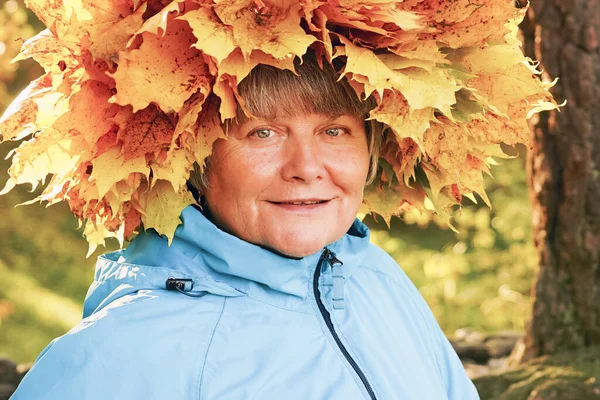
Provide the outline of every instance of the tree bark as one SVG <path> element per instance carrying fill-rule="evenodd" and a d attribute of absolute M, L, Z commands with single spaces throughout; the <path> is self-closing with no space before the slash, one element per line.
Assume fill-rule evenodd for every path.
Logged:
<path fill-rule="evenodd" d="M 531 0 L 531 5 L 522 27 L 525 43 L 524 49 L 527 55 L 540 61 L 545 77 L 560 77 L 552 91 L 557 101 L 568 100 L 562 110 L 542 113 L 532 129 L 532 148 L 528 155 L 528 170 L 534 241 L 539 258 L 538 276 L 533 288 L 533 311 L 524 342 L 513 353 L 513 361 L 522 362 L 541 355 L 600 343 L 600 54 L 599 50 L 600 28 L 600 0 Z"/>

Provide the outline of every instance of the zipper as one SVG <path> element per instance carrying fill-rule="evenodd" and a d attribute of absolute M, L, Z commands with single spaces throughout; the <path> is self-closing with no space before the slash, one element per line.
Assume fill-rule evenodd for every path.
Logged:
<path fill-rule="evenodd" d="M 319 279 L 321 272 L 321 268 L 324 262 L 328 262 L 332 268 L 343 265 L 341 261 L 335 257 L 335 254 L 328 249 L 325 248 L 320 258 L 314 275 L 313 284 L 314 295 L 320 312 L 330 332 L 345 358 L 355 371 L 361 380 L 371 399 L 376 400 L 375 394 L 365 375 L 356 362 L 351 356 L 341 341 L 334 328 L 330 313 L 325 307 L 321 300 L 319 288 Z"/>

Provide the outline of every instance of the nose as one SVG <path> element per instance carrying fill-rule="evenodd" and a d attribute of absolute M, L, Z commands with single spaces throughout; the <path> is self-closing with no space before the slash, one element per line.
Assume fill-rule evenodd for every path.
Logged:
<path fill-rule="evenodd" d="M 283 179 L 290 181 L 295 181 L 308 183 L 322 178 L 325 171 L 325 164 L 322 151 L 317 140 L 314 135 L 310 135 L 309 137 L 297 138 L 286 143 L 286 158 L 282 169 Z"/>

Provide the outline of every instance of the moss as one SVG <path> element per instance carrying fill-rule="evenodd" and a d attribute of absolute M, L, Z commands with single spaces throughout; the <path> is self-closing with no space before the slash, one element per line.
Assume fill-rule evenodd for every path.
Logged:
<path fill-rule="evenodd" d="M 519 367 L 500 374 L 482 377 L 474 380 L 482 400 L 591 400 L 600 399 L 600 347 L 589 347 L 535 359 Z"/>

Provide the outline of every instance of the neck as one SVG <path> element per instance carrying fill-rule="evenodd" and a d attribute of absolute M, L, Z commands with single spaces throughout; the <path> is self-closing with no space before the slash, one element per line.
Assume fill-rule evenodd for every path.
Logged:
<path fill-rule="evenodd" d="M 203 196 L 199 200 L 194 206 L 198 210 L 211 222 L 217 227 L 223 231 L 235 236 L 233 233 L 228 230 L 221 224 L 216 220 L 211 212 L 209 207 Z M 262 245 L 258 243 L 249 242 L 260 247 L 277 255 L 288 259 L 295 260 L 300 260 L 305 257 L 298 257 L 286 254 L 275 249 L 267 246 Z"/>

